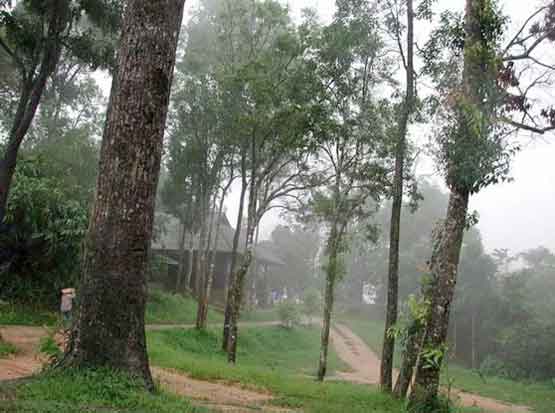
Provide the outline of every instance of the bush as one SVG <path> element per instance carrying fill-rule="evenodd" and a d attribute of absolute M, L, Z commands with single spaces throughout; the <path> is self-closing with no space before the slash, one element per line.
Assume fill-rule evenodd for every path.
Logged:
<path fill-rule="evenodd" d="M 546 323 L 536 321 L 515 327 L 506 333 L 499 350 L 493 355 L 494 361 L 488 360 L 483 367 L 491 373 L 513 379 L 551 380 L 555 375 L 555 341 L 555 322 Z"/>
<path fill-rule="evenodd" d="M 286 301 L 279 304 L 278 308 L 278 312 L 279 318 L 281 322 L 284 327 L 291 328 L 295 325 L 298 325 L 300 322 L 300 316 L 299 309 L 297 305 L 290 301 Z"/>
<path fill-rule="evenodd" d="M 4 298 L 27 303 L 41 302 L 53 306 L 57 304 L 59 299 L 59 290 L 76 282 L 82 240 L 87 227 L 88 208 L 85 203 L 68 197 L 67 189 L 61 180 L 45 174 L 46 167 L 40 158 L 29 158 L 19 161 L 9 199 L 5 222 L 0 224 L 0 299 Z"/>

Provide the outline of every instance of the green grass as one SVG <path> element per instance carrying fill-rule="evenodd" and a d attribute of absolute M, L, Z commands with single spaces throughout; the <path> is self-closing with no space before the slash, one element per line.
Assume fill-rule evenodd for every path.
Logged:
<path fill-rule="evenodd" d="M 240 327 L 237 358 L 237 367 L 227 372 L 232 375 L 228 377 L 220 377 L 222 370 L 229 370 L 225 353 L 221 349 L 221 329 L 214 327 L 204 332 L 200 332 L 195 329 L 174 329 L 147 333 L 151 359 L 163 367 L 177 367 L 189 372 L 195 377 L 205 379 L 218 379 L 223 378 L 243 382 L 250 372 L 259 373 L 276 372 L 280 374 L 301 375 L 314 375 L 318 361 L 319 351 L 320 330 L 315 327 L 303 327 L 288 329 L 278 326 L 266 326 L 262 327 Z M 330 374 L 345 367 L 332 350 L 329 356 L 329 368 Z M 248 374 L 242 376 L 243 370 Z"/>
<path fill-rule="evenodd" d="M 497 377 L 484 377 L 483 380 L 477 372 L 451 363 L 442 373 L 442 380 L 445 385 L 451 380 L 453 387 L 468 392 L 506 402 L 532 407 L 536 413 L 555 413 L 555 384 L 535 383 L 520 382 Z M 378 354 L 381 354 L 384 326 L 383 322 L 378 321 L 352 320 L 341 320 L 367 343 L 370 348 Z M 401 362 L 400 352 L 397 347 L 394 364 L 397 368 Z"/>
<path fill-rule="evenodd" d="M 17 352 L 17 349 L 11 344 L 4 341 L 0 338 L 0 358 L 4 358 L 8 356 Z"/>
<path fill-rule="evenodd" d="M 206 332 L 198 332 L 194 330 L 167 330 L 148 333 L 148 344 L 152 364 L 186 372 L 195 378 L 207 380 L 221 380 L 237 383 L 247 387 L 271 391 L 276 397 L 275 403 L 308 412 L 328 413 L 345 411 L 354 412 L 398 413 L 404 411 L 401 404 L 369 387 L 336 382 L 317 383 L 313 378 L 306 377 L 315 373 L 318 359 L 319 329 L 306 327 L 289 330 L 278 326 L 241 328 L 238 346 L 237 365 L 232 366 L 227 363 L 224 353 L 220 351 L 220 329 L 210 329 Z M 332 372 L 342 366 L 335 353 L 330 353 L 329 367 Z"/>
<path fill-rule="evenodd" d="M 196 320 L 197 308 L 197 301 L 190 296 L 186 296 L 164 292 L 160 290 L 150 290 L 148 298 L 146 312 L 146 324 L 194 324 Z M 223 315 L 218 311 L 211 307 L 208 312 L 208 323 L 218 323 L 223 322 Z"/>
<path fill-rule="evenodd" d="M 47 310 L 29 305 L 6 303 L 0 304 L 0 325 L 13 325 L 36 326 L 46 325 L 50 326 L 54 325 L 59 321 L 56 313 Z"/>
<path fill-rule="evenodd" d="M 193 407 L 186 399 L 160 392 L 152 394 L 144 391 L 140 383 L 122 374 L 108 371 L 69 371 L 62 373 L 41 375 L 28 381 L 17 384 L 0 384 L 0 412 L 5 413 L 117 413 L 193 413 L 208 412 L 207 410 Z"/>

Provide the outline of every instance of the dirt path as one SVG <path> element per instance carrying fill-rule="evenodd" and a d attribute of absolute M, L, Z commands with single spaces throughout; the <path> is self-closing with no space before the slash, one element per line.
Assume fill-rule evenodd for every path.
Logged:
<path fill-rule="evenodd" d="M 364 342 L 360 337 L 355 334 L 346 326 L 339 324 L 335 324 L 332 333 L 332 343 L 339 357 L 350 367 L 352 371 L 347 373 L 339 373 L 338 378 L 357 383 L 368 384 L 379 384 L 380 359 Z M 531 411 L 528 407 L 508 404 L 499 401 L 484 397 L 455 390 L 452 391 L 458 398 L 461 404 L 466 407 L 477 407 L 486 412 L 495 413 L 530 413 Z M 396 370 L 395 377 L 398 373 Z"/>
<path fill-rule="evenodd" d="M 192 400 L 195 405 L 206 407 L 214 411 L 240 413 L 262 412 L 273 413 L 292 413 L 291 410 L 268 405 L 273 398 L 271 394 L 246 390 L 234 385 L 196 380 L 175 371 L 153 367 L 151 372 L 164 388 L 173 393 L 184 396 Z M 45 360 L 41 359 L 38 354 L 39 350 L 40 340 L 48 335 L 48 329 L 37 327 L 9 326 L 0 328 L 0 332 L 4 340 L 14 345 L 17 349 L 17 353 L 9 358 L 0 359 L 0 381 L 17 379 L 27 377 L 39 372 Z M 146 329 L 153 330 L 162 330 L 172 328 L 172 326 L 151 325 Z M 271 323 L 246 323 L 243 325 L 271 325 Z M 195 327 L 190 325 L 182 325 L 181 328 L 190 328 Z"/>

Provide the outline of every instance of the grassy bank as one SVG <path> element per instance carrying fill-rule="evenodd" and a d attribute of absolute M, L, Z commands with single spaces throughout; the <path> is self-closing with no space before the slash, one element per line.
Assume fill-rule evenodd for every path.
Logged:
<path fill-rule="evenodd" d="M 236 366 L 229 365 L 226 361 L 225 355 L 220 349 L 220 329 L 211 329 L 205 333 L 192 330 L 172 330 L 149 332 L 148 341 L 152 364 L 186 372 L 195 378 L 207 380 L 221 380 L 238 383 L 247 387 L 271 391 L 276 397 L 275 402 L 280 405 L 301 409 L 306 412 L 324 413 L 339 412 L 347 408 L 349 412 L 367 412 L 398 413 L 402 411 L 402 406 L 397 402 L 367 387 L 333 382 L 322 384 L 317 383 L 312 376 L 317 366 L 319 346 L 319 329 L 315 327 L 311 328 L 286 329 L 278 326 L 243 328 L 241 332 Z M 333 351 L 330 355 L 330 374 L 343 366 Z"/>
<path fill-rule="evenodd" d="M 114 413 L 118 412 L 149 413 L 207 413 L 208 410 L 193 407 L 186 399 L 160 392 L 153 394 L 144 391 L 141 384 L 124 375 L 108 371 L 85 371 L 79 372 L 72 371 L 61 374 L 47 374 L 19 384 L 11 383 L 0 383 L 0 412 L 5 413 Z"/>
<path fill-rule="evenodd" d="M 442 378 L 444 384 L 452 381 L 452 386 L 464 391 L 507 402 L 532 407 L 536 413 L 555 413 L 555 384 L 545 383 L 534 383 L 520 382 L 497 377 L 481 376 L 475 371 L 451 363 L 448 367 L 443 369 Z M 366 321 L 358 319 L 341 320 L 367 343 L 370 348 L 380 355 L 382 345 L 384 326 L 383 322 L 377 321 Z M 398 367 L 401 359 L 399 349 L 396 350 L 394 366 Z"/>
<path fill-rule="evenodd" d="M 159 290 L 149 291 L 145 318 L 147 324 L 194 324 L 196 320 L 197 308 L 197 302 L 193 297 L 170 293 Z M 217 310 L 210 308 L 208 312 L 208 323 L 214 323 L 223 322 L 223 315 Z"/>

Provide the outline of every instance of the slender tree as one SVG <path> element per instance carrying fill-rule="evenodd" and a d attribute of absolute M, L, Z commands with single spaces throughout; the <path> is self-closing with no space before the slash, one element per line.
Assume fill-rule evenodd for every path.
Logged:
<path fill-rule="evenodd" d="M 393 25 L 397 30 L 400 50 L 406 74 L 406 87 L 405 98 L 400 111 L 398 122 L 398 133 L 395 152 L 395 168 L 392 191 L 392 203 L 390 225 L 388 276 L 386 315 L 380 373 L 381 389 L 390 393 L 392 389 L 392 378 L 395 337 L 390 331 L 397 321 L 398 305 L 399 259 L 399 251 L 401 212 L 403 202 L 403 187 L 406 150 L 406 138 L 410 117 L 413 110 L 414 101 L 414 19 L 413 0 L 406 0 L 406 7 L 407 30 L 406 39 L 406 53 L 403 53 L 399 32 L 400 22 L 395 18 L 398 23 Z"/>
<path fill-rule="evenodd" d="M 95 367 L 105 366 L 130 372 L 144 379 L 147 387 L 153 389 L 146 348 L 144 318 L 146 298 L 145 274 L 154 216 L 154 205 L 161 159 L 163 138 L 179 33 L 185 0 L 135 0 L 126 2 L 116 74 L 113 83 L 103 140 L 96 196 L 85 247 L 79 312 L 64 362 L 65 366 Z"/>

